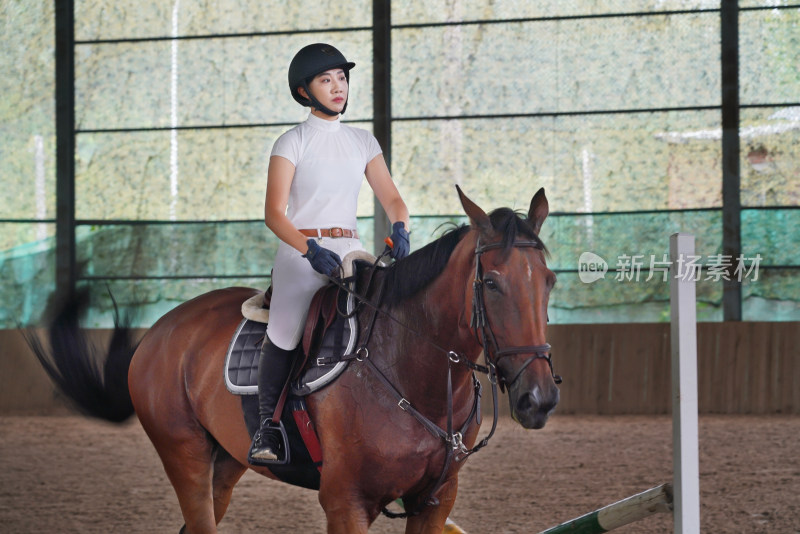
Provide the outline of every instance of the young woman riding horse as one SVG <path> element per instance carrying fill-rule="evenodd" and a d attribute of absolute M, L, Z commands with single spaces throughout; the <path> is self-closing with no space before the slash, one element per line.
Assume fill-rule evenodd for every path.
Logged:
<path fill-rule="evenodd" d="M 289 87 L 294 100 L 312 109 L 307 120 L 283 134 L 274 144 L 269 162 L 265 212 L 265 223 L 281 241 L 273 266 L 271 316 L 260 357 L 258 378 L 260 427 L 254 437 L 249 457 L 250 463 L 263 464 L 284 461 L 282 426 L 272 420 L 278 398 L 289 375 L 311 301 L 317 290 L 329 283 L 328 275 L 334 274 L 347 252 L 364 249 L 356 232 L 356 212 L 359 191 L 364 175 L 393 224 L 391 257 L 399 260 L 409 253 L 408 211 L 393 182 L 377 141 L 369 132 L 340 123 L 340 116 L 347 108 L 350 71 L 355 65 L 329 44 L 316 43 L 302 48 L 294 57 L 289 68 Z"/>

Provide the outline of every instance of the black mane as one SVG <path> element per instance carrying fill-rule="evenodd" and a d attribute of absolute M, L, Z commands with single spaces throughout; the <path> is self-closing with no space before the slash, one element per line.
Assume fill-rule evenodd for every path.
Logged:
<path fill-rule="evenodd" d="M 470 229 L 469 225 L 461 225 L 446 231 L 442 236 L 386 269 L 386 275 L 383 302 L 390 306 L 394 305 L 418 293 L 434 280 L 444 269 L 455 248 Z M 509 250 L 518 238 L 537 241 L 537 248 L 547 251 L 527 220 L 509 208 L 498 208 L 489 214 L 492 227 L 501 237 L 501 242 L 505 251 Z"/>

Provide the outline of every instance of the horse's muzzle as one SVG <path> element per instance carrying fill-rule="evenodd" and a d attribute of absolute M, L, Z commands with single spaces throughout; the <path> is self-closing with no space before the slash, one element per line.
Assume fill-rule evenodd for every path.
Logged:
<path fill-rule="evenodd" d="M 544 385 L 536 384 L 530 389 L 524 388 L 519 385 L 509 390 L 509 398 L 512 417 L 522 426 L 527 429 L 539 429 L 544 427 L 549 417 L 553 412 L 560 399 L 560 391 L 553 381 Z"/>

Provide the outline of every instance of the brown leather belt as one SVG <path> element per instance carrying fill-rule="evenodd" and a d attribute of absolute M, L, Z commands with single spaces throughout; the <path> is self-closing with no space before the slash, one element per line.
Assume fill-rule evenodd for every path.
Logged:
<path fill-rule="evenodd" d="M 315 229 L 301 229 L 298 231 L 309 237 L 319 237 L 342 238 L 340 237 L 358 239 L 358 234 L 356 230 L 344 229 L 340 227 L 333 227 L 335 228 Z"/>

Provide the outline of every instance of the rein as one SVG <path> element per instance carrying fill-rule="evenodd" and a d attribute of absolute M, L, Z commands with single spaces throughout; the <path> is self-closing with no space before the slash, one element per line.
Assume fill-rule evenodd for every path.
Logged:
<path fill-rule="evenodd" d="M 353 296 L 361 304 L 365 305 L 374 312 L 370 324 L 367 341 L 371 335 L 371 331 L 378 313 L 414 334 L 422 340 L 446 355 L 452 361 L 463 365 L 472 370 L 488 374 L 490 371 L 489 367 L 474 363 L 453 351 L 442 347 L 421 331 L 399 320 L 380 306 L 381 295 L 379 294 L 378 303 L 374 304 L 365 297 L 349 287 L 337 277 L 328 276 L 328 280 L 340 289 Z M 367 351 L 365 341 L 352 355 L 345 355 L 338 360 L 343 361 L 355 359 L 361 360 L 362 356 L 359 351 Z M 371 268 L 375 270 L 384 256 L 389 254 L 385 252 L 374 262 Z M 346 314 L 337 308 L 338 313 L 345 317 L 353 316 L 358 311 L 357 307 L 351 314 Z M 372 275 L 370 275 L 365 295 L 372 281 Z M 319 363 L 331 363 L 326 360 Z"/>
<path fill-rule="evenodd" d="M 451 350 L 446 349 L 418 330 L 402 322 L 380 306 L 384 288 L 383 282 L 378 290 L 377 305 L 371 302 L 338 279 L 329 276 L 330 281 L 373 311 L 366 333 L 366 339 L 353 354 L 342 356 L 341 361 L 354 359 L 366 363 L 367 367 L 396 399 L 398 407 L 407 412 L 433 435 L 442 439 L 445 445 L 446 457 L 441 475 L 422 502 L 426 505 L 439 505 L 435 495 L 443 484 L 453 460 L 461 462 L 487 445 L 496 430 L 499 415 L 497 386 L 510 387 L 517 381 L 525 369 L 536 359 L 546 359 L 550 367 L 551 375 L 556 383 L 562 383 L 561 377 L 553 373 L 549 344 L 500 348 L 495 335 L 488 322 L 483 293 L 484 284 L 481 257 L 485 251 L 504 247 L 502 243 L 493 243 L 481 246 L 479 240 L 475 251 L 476 267 L 473 289 L 471 328 L 476 330 L 476 335 L 483 350 L 486 365 L 477 364 Z M 383 315 L 405 329 L 410 331 L 422 340 L 447 355 L 447 429 L 442 429 L 416 409 L 397 389 L 369 357 L 369 352 L 367 348 L 378 313 Z M 473 406 L 461 429 L 453 431 L 453 406 L 452 369 L 454 364 L 465 366 L 473 371 L 473 385 L 475 394 Z M 479 426 L 481 421 L 480 404 L 482 387 L 475 375 L 475 371 L 487 374 L 492 388 L 493 412 L 492 426 L 487 436 L 470 449 L 463 442 L 463 436 L 474 417 Z M 497 372 L 501 359 L 517 354 L 532 354 L 510 381 Z M 404 513 L 393 513 L 384 508 L 382 512 L 390 518 L 406 517 L 420 513 L 419 509 Z M 539 247 L 539 242 L 532 241 L 514 241 L 513 247 Z M 373 274 L 381 260 L 388 252 L 384 252 L 372 266 Z M 491 361 L 488 340 L 492 342 L 495 361 Z M 370 274 L 364 296 L 368 291 L 373 279 Z"/>

